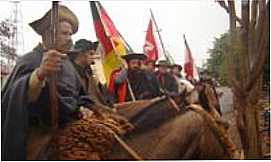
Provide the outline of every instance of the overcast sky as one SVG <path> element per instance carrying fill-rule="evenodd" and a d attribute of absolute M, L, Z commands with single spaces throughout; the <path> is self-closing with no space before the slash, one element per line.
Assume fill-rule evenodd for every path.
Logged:
<path fill-rule="evenodd" d="M 100 1 L 108 13 L 117 28 L 135 52 L 142 52 L 145 39 L 145 34 L 150 16 L 150 8 L 152 9 L 159 28 L 163 31 L 161 33 L 162 39 L 166 48 L 170 53 L 176 62 L 183 65 L 184 59 L 184 43 L 182 35 L 185 34 L 197 66 L 202 66 L 202 64 L 208 57 L 207 50 L 213 46 L 214 37 L 218 37 L 227 31 L 229 25 L 228 20 L 228 16 L 224 10 L 213 0 L 202 0 L 154 1 L 108 1 Z M 24 41 L 24 50 L 25 52 L 29 51 L 42 40 L 27 24 L 41 17 L 50 9 L 51 5 L 50 1 L 22 1 L 20 5 L 22 16 L 22 26 Z M 97 40 L 94 30 L 90 6 L 88 1 L 62 1 L 61 4 L 63 4 L 70 8 L 78 17 L 80 23 L 78 32 L 73 36 L 73 40 L 75 41 L 82 38 L 89 39 L 93 41 Z M 12 6 L 8 1 L 0 1 L 0 20 L 11 17 Z M 19 38 L 23 36 L 20 34 Z"/>

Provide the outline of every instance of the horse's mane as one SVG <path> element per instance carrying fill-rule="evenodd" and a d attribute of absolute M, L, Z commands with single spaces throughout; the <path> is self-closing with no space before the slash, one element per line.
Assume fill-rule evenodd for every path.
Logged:
<path fill-rule="evenodd" d="M 184 109 L 180 109 L 182 110 L 178 112 L 174 109 L 170 103 L 168 98 L 164 98 L 156 101 L 147 107 L 148 108 L 143 109 L 130 119 L 130 123 L 134 125 L 136 129 L 133 131 L 127 134 L 127 136 L 139 134 L 144 133 L 158 127 L 167 122 L 168 122 L 173 119 L 178 115 L 182 114 L 186 111 Z"/>

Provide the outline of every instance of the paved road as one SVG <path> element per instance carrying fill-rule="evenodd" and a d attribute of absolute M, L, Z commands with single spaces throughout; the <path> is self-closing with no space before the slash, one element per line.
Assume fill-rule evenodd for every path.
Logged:
<path fill-rule="evenodd" d="M 226 87 L 221 87 L 217 88 L 218 93 L 219 92 L 223 92 L 223 94 L 221 98 L 220 96 L 220 100 L 221 110 L 222 114 L 225 114 L 233 111 L 233 94 L 230 88 Z"/>

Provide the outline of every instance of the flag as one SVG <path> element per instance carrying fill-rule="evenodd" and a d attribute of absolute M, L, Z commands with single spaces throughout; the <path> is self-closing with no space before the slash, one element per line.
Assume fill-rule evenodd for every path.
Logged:
<path fill-rule="evenodd" d="M 96 34 L 97 37 L 103 49 L 102 61 L 104 73 L 105 78 L 108 85 L 111 73 L 117 69 L 120 69 L 122 65 L 122 61 L 120 57 L 120 56 L 128 54 L 127 53 L 127 46 L 121 36 L 117 29 L 105 10 L 100 3 L 101 2 L 95 1 L 91 1 L 90 3 L 93 19 L 94 26 Z"/>
<path fill-rule="evenodd" d="M 157 46 L 154 35 L 153 30 L 153 23 L 151 18 L 148 25 L 147 33 L 146 34 L 145 43 L 143 47 L 145 55 L 146 54 L 148 58 L 148 60 L 153 60 L 157 61 L 158 59 L 158 51 Z"/>
<path fill-rule="evenodd" d="M 185 36 L 184 35 L 185 51 L 185 56 L 184 71 L 186 73 L 186 77 L 190 76 L 194 79 L 198 80 L 198 73 L 197 69 L 195 65 L 194 59 L 193 59 L 191 51 L 186 40 Z"/>

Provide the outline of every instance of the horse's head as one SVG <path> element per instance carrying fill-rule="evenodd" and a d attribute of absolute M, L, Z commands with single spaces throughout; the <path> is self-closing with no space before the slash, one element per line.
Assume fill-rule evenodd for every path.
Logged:
<path fill-rule="evenodd" d="M 195 104 L 199 103 L 199 92 L 198 88 L 191 84 L 189 81 L 185 80 L 181 80 L 179 84 L 179 95 L 174 97 L 174 99 L 178 105 L 182 106 L 181 107 L 191 104 Z"/>
<path fill-rule="evenodd" d="M 189 82 L 184 80 L 180 83 L 179 90 L 180 93 L 179 96 L 175 97 L 174 98 L 177 104 L 183 107 L 184 106 L 192 104 L 198 104 L 205 108 L 205 109 L 209 110 L 211 105 L 215 108 L 220 112 L 219 107 L 220 109 L 219 102 L 218 97 L 217 97 L 215 89 L 211 86 L 207 84 L 201 83 L 198 84 L 194 86 Z"/>
<path fill-rule="evenodd" d="M 221 115 L 219 100 L 219 98 L 216 92 L 215 88 L 208 84 L 202 83 L 198 83 L 192 90 L 188 91 L 185 92 L 184 97 L 185 95 L 184 100 L 188 105 L 191 104 L 198 104 L 202 106 L 204 108 L 209 111 L 212 109 L 216 109 L 220 114 Z"/>

